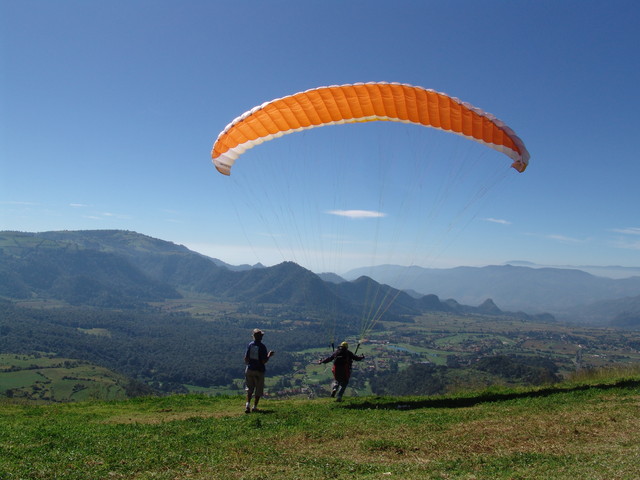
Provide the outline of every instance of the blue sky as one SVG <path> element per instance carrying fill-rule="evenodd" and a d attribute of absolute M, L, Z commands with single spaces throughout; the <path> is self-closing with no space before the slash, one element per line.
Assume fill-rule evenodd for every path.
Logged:
<path fill-rule="evenodd" d="M 603 265 L 640 266 L 640 165 L 637 146 L 640 104 L 640 3 L 633 1 L 403 1 L 109 1 L 0 1 L 0 230 L 37 231 L 91 229 L 127 229 L 177 243 L 233 264 L 292 260 L 313 269 L 342 272 L 357 266 L 386 262 L 437 267 L 498 264 L 519 259 L 545 265 Z M 507 158 L 462 138 L 424 128 L 388 123 L 323 128 L 277 139 L 248 151 L 238 161 L 230 178 L 220 175 L 211 165 L 210 150 L 219 132 L 238 115 L 268 100 L 319 86 L 373 81 L 404 82 L 448 93 L 496 115 L 517 131 L 532 155 L 529 169 L 521 175 L 509 168 Z M 371 219 L 347 219 L 327 212 L 351 209 L 375 210 L 385 215 Z"/>

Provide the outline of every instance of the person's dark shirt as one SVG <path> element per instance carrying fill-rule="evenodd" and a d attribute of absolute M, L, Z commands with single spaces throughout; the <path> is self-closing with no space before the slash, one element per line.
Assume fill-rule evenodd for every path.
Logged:
<path fill-rule="evenodd" d="M 346 348 L 338 347 L 330 356 L 322 360 L 321 363 L 328 363 L 333 361 L 334 365 L 339 366 L 345 366 L 350 369 L 353 361 L 358 361 L 362 360 L 365 356 L 358 356 Z"/>

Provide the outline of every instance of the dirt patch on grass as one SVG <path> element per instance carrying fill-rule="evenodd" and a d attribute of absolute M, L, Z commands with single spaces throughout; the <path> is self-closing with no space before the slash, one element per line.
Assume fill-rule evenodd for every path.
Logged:
<path fill-rule="evenodd" d="M 124 413 L 112 416 L 102 421 L 101 423 L 118 424 L 133 424 L 137 423 L 144 424 L 158 424 L 176 421 L 182 421 L 194 418 L 199 418 L 203 419 L 210 418 L 226 418 L 240 415 L 237 411 L 189 411 L 165 409 L 161 409 L 156 412 L 148 412 L 142 413 L 138 412 L 132 413 Z"/>

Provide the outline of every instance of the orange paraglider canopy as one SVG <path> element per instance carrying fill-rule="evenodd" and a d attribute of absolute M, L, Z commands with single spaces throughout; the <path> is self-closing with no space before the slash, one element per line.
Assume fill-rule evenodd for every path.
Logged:
<path fill-rule="evenodd" d="M 219 134 L 212 151 L 213 162 L 219 172 L 228 175 L 236 159 L 247 150 L 266 141 L 291 133 L 320 126 L 371 121 L 395 121 L 416 124 L 451 132 L 476 141 L 503 153 L 513 160 L 512 167 L 521 173 L 526 169 L 529 159 L 529 154 L 521 139 L 505 124 L 492 115 L 458 99 L 436 91 L 405 84 L 383 83 L 361 83 L 349 85 L 321 87 L 270 101 L 251 109 L 235 119 Z"/>

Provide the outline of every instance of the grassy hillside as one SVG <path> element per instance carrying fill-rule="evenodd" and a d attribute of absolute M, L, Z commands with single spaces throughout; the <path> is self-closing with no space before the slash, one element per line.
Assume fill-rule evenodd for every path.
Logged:
<path fill-rule="evenodd" d="M 489 391 L 459 396 L 431 397 L 353 397 L 339 405 L 328 398 L 308 400 L 263 400 L 263 413 L 244 414 L 242 398 L 192 395 L 105 402 L 85 402 L 36 406 L 7 403 L 0 404 L 0 479 L 389 479 L 634 479 L 640 470 L 640 373 L 581 379 L 577 382 L 536 389 Z"/>
<path fill-rule="evenodd" d="M 139 390 L 138 394 L 151 392 L 150 388 L 137 384 L 128 378 L 102 367 L 79 360 L 62 358 L 51 355 L 30 355 L 0 354 L 0 395 L 18 400 L 39 403 L 93 400 L 105 400 L 124 399 Z"/>

